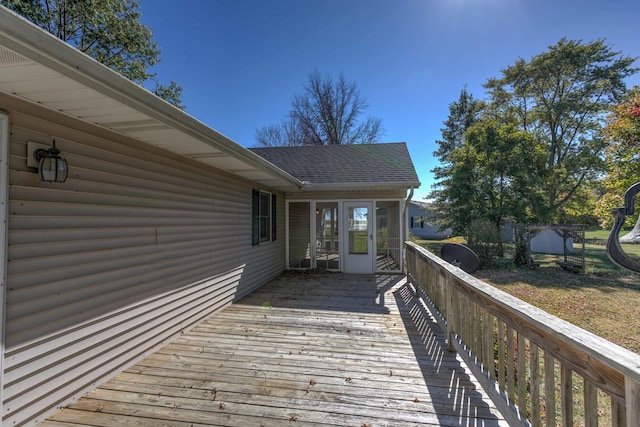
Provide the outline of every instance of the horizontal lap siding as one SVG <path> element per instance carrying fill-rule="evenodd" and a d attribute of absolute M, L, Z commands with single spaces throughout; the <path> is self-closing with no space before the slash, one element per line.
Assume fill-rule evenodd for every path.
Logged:
<path fill-rule="evenodd" d="M 77 130 L 13 111 L 11 115 L 8 275 L 6 302 L 6 343 L 4 385 L 4 423 L 9 426 L 40 421 L 43 414 L 81 395 L 201 319 L 268 281 L 284 269 L 284 238 L 255 247 L 251 246 L 251 191 L 255 185 L 129 140 L 107 138 L 104 131 Z M 49 143 L 53 136 L 70 166 L 69 180 L 62 184 L 40 183 L 35 173 L 26 167 L 27 141 Z M 278 196 L 278 230 L 284 230 L 284 197 Z"/>

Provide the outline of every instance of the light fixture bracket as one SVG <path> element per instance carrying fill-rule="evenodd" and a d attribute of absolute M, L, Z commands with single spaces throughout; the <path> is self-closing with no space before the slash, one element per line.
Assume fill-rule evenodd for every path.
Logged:
<path fill-rule="evenodd" d="M 48 144 L 44 144 L 31 141 L 27 141 L 27 166 L 38 169 L 39 163 L 39 159 L 36 159 L 35 153 L 39 150 L 45 150 L 45 151 L 49 150 L 52 146 Z"/>

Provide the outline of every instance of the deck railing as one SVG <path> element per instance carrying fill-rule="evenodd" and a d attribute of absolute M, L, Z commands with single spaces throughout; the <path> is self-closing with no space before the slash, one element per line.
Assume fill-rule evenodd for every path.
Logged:
<path fill-rule="evenodd" d="M 408 277 L 448 333 L 450 350 L 459 352 L 511 425 L 554 426 L 596 426 L 606 420 L 615 426 L 640 427 L 640 356 L 518 299 L 462 271 L 414 243 L 405 242 Z M 636 329 L 629 334 L 640 333 Z"/>

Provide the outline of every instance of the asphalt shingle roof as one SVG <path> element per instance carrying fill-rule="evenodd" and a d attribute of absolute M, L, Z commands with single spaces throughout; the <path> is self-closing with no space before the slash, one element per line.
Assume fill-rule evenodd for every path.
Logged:
<path fill-rule="evenodd" d="M 272 147 L 251 148 L 252 151 L 286 172 L 302 181 L 314 184 L 404 184 L 419 185 L 419 180 L 412 161 L 405 143 L 385 143 L 381 144 L 367 144 L 316 146 Z"/>

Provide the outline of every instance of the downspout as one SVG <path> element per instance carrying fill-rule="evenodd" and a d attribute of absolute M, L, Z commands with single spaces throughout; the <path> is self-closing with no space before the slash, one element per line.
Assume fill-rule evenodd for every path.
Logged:
<path fill-rule="evenodd" d="M 406 259 L 404 247 L 404 242 L 408 237 L 409 232 L 408 221 L 408 216 L 407 216 L 409 204 L 413 196 L 414 192 L 414 188 L 410 187 L 408 196 L 407 196 L 402 214 L 402 218 L 401 220 L 403 224 L 403 234 L 401 255 L 402 257 L 401 263 L 402 267 L 402 273 L 406 275 L 407 271 L 405 260 Z"/>

